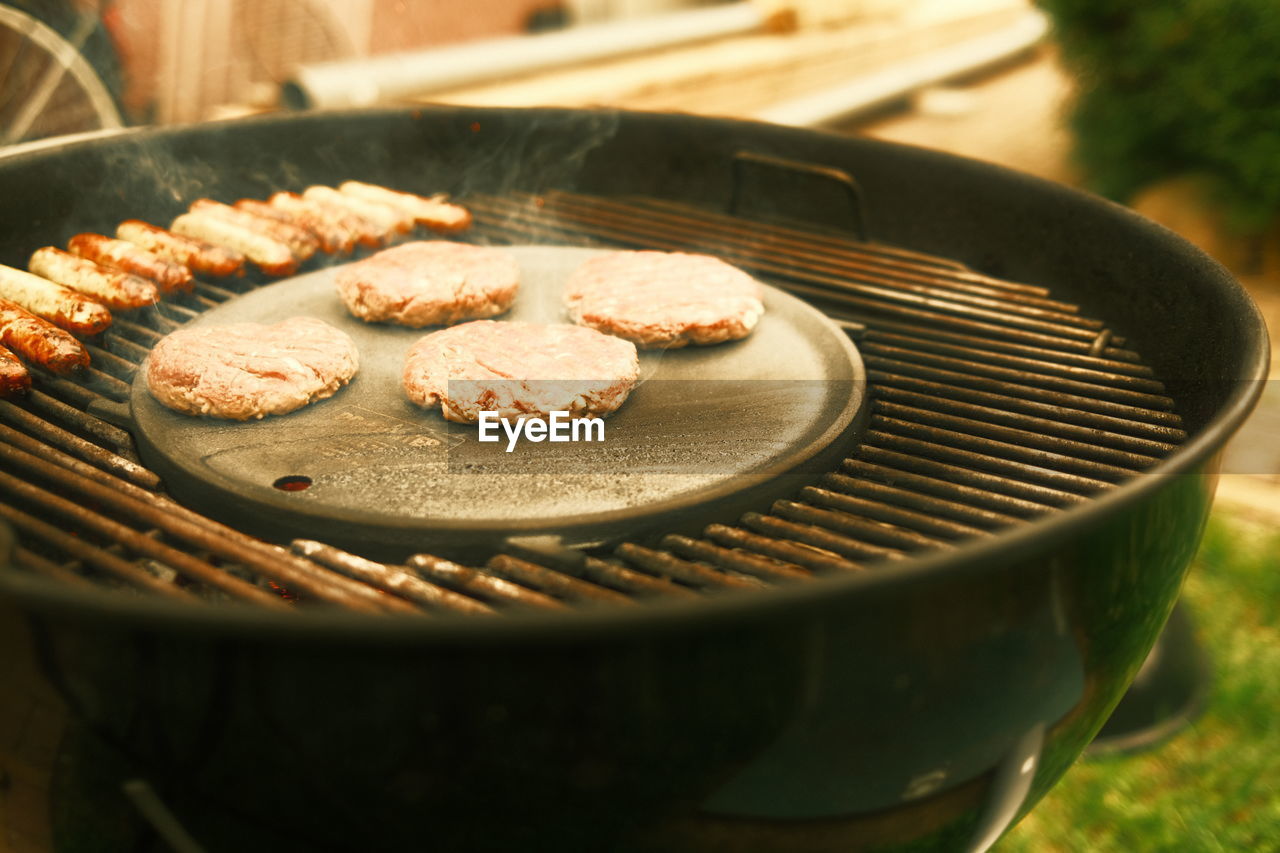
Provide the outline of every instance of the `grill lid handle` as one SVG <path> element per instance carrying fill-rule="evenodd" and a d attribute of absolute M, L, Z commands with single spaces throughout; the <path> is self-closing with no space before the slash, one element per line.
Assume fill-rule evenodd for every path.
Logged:
<path fill-rule="evenodd" d="M 732 215 L 740 215 L 749 173 L 774 172 L 792 178 L 799 176 L 813 178 L 834 183 L 845 195 L 849 208 L 851 227 L 857 239 L 865 242 L 870 241 L 861 188 L 850 174 L 838 168 L 789 159 L 748 150 L 739 150 L 733 156 L 731 163 L 731 186 L 728 213 Z"/>

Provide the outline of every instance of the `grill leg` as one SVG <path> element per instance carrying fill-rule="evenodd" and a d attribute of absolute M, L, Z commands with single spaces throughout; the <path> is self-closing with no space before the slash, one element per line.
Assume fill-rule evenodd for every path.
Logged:
<path fill-rule="evenodd" d="M 1212 675 L 1210 660 L 1195 635 L 1194 624 L 1184 604 L 1180 601 L 1175 607 L 1164 630 L 1156 642 L 1130 688 L 1087 750 L 1086 755 L 1095 756 L 1136 751 L 1153 747 L 1170 737 L 1196 718 L 1205 706 Z"/>

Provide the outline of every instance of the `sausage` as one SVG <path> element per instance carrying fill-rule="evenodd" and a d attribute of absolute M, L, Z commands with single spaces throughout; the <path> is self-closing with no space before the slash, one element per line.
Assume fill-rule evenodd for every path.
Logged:
<path fill-rule="evenodd" d="M 248 214 L 292 225 L 307 230 L 304 226 L 300 225 L 287 212 L 273 207 L 267 202 L 255 199 L 243 198 L 234 202 L 231 206 Z"/>
<path fill-rule="evenodd" d="M 327 253 L 338 253 L 349 254 L 355 247 L 355 237 L 350 231 L 339 227 L 334 223 L 315 213 L 298 210 L 290 211 L 259 200 L 241 199 L 234 204 L 236 208 L 261 217 L 269 218 L 304 229 L 315 237 L 319 242 L 321 250 Z"/>
<path fill-rule="evenodd" d="M 398 233 L 408 233 L 415 225 L 413 217 L 394 207 L 383 203 L 370 201 L 340 192 L 332 187 L 322 186 L 311 186 L 304 191 L 303 197 L 312 200 L 332 204 L 370 221 L 378 226 L 385 241 Z"/>
<path fill-rule="evenodd" d="M 53 247 L 44 247 L 33 253 L 28 265 L 30 271 L 54 282 L 88 295 L 112 309 L 127 310 L 153 304 L 159 300 L 159 292 L 154 284 L 136 276 L 108 268 Z"/>
<path fill-rule="evenodd" d="M 0 299 L 0 343 L 22 357 L 26 361 L 37 364 L 57 374 L 65 374 L 88 365 L 90 361 L 88 350 L 70 333 L 41 318 L 37 317 L 11 301 Z"/>
<path fill-rule="evenodd" d="M 139 220 L 126 220 L 117 227 L 115 236 L 151 252 L 164 259 L 183 265 L 196 272 L 217 277 L 243 274 L 245 257 L 242 253 L 228 248 L 177 234 Z"/>
<path fill-rule="evenodd" d="M 106 306 L 75 291 L 22 270 L 0 265 L 0 298 L 7 299 L 33 314 L 77 335 L 88 336 L 98 334 L 110 326 L 112 317 Z"/>
<path fill-rule="evenodd" d="M 0 398 L 6 398 L 29 390 L 31 383 L 30 374 L 18 358 L 6 349 L 0 345 Z"/>
<path fill-rule="evenodd" d="M 358 198 L 391 206 L 414 218 L 418 224 L 439 232 L 456 232 L 464 230 L 472 224 L 471 212 L 460 205 L 448 203 L 443 195 L 428 197 L 392 190 L 381 186 L 350 180 L 339 185 L 340 192 Z"/>
<path fill-rule="evenodd" d="M 202 212 L 179 215 L 171 225 L 171 230 L 180 235 L 202 240 L 240 252 L 267 274 L 278 276 L 292 275 L 297 269 L 299 263 L 287 245 L 236 223 Z"/>
<path fill-rule="evenodd" d="M 190 205 L 190 212 L 207 214 L 255 231 L 286 245 L 299 262 L 305 261 L 311 257 L 319 247 L 319 242 L 311 233 L 300 227 L 257 215 L 210 199 L 198 199 Z"/>
<path fill-rule="evenodd" d="M 149 251 L 127 241 L 92 233 L 83 233 L 72 237 L 68 244 L 68 250 L 74 254 L 104 266 L 114 268 L 154 282 L 163 293 L 181 289 L 189 290 L 194 286 L 191 271 L 182 265 L 171 262 Z"/>
<path fill-rule="evenodd" d="M 344 208 L 330 203 L 305 198 L 292 192 L 279 192 L 271 196 L 269 203 L 274 207 L 299 216 L 313 216 L 328 223 L 346 234 L 354 242 L 370 248 L 376 248 L 384 245 L 384 232 L 377 224 L 356 215 Z"/>

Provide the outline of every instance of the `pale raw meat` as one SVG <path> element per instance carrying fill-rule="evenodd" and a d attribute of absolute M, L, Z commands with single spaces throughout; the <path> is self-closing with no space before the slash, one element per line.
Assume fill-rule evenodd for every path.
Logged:
<path fill-rule="evenodd" d="M 342 301 L 353 315 L 368 322 L 388 322 L 416 328 L 495 316 L 508 310 L 514 301 L 519 285 L 519 269 L 514 259 L 502 250 L 446 241 L 418 241 L 384 250 L 364 260 L 344 266 L 336 274 L 336 285 Z"/>
<path fill-rule="evenodd" d="M 359 359 L 354 342 L 343 332 L 316 318 L 296 317 L 274 324 L 245 323 L 177 330 L 156 344 L 148 358 L 147 373 L 148 387 L 155 398 L 168 407 L 184 413 L 242 421 L 291 412 L 317 400 L 330 397 L 356 374 Z"/>
<path fill-rule="evenodd" d="M 586 262 L 569 277 L 565 290 L 565 299 L 572 321 L 631 341 L 646 348 L 675 348 L 690 344 L 707 345 L 743 338 L 750 334 L 764 312 L 762 286 L 748 274 L 716 258 L 706 255 L 649 251 L 624 251 L 600 255 Z"/>
<path fill-rule="evenodd" d="M 615 411 L 625 400 L 638 379 L 638 359 L 634 344 L 578 326 L 491 321 L 474 321 L 429 334 L 409 349 L 402 380 L 410 400 L 423 407 L 440 405 L 445 419 L 461 422 L 476 422 L 481 411 L 496 411 L 502 417 L 546 416 L 555 411 L 566 411 L 576 417 L 600 416 Z"/>

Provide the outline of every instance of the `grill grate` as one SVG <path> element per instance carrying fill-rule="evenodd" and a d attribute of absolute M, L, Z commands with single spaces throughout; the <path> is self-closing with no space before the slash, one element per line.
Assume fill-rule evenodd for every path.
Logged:
<path fill-rule="evenodd" d="M 116 321 L 104 341 L 90 350 L 94 367 L 75 381 L 38 373 L 26 399 L 0 402 L 0 514 L 20 533 L 14 565 L 69 585 L 103 587 L 186 602 L 235 601 L 283 610 L 300 600 L 368 612 L 450 612 L 487 615 L 509 611 L 633 605 L 644 598 L 665 600 L 797 582 L 822 573 L 854 571 L 931 552 L 1081 503 L 1153 466 L 1187 437 L 1162 386 L 1121 337 L 1041 287 L 986 276 L 944 258 L 794 227 L 755 222 L 666 201 L 644 198 L 608 199 L 558 193 L 470 198 L 476 240 L 494 243 L 549 243 L 710 252 L 818 305 L 858 340 L 868 371 L 871 419 L 861 443 L 839 467 L 796 495 L 729 524 L 710 524 L 698 537 L 670 534 L 650 543 L 624 542 L 607 553 L 588 553 L 513 541 L 478 567 L 419 553 L 400 566 L 375 562 L 321 542 L 299 539 L 286 551 L 193 512 L 168 499 L 157 476 L 139 464 L 129 433 L 120 427 L 132 375 L 151 347 L 170 330 L 255 284 L 220 286 L 200 282 L 193 293 Z"/>

